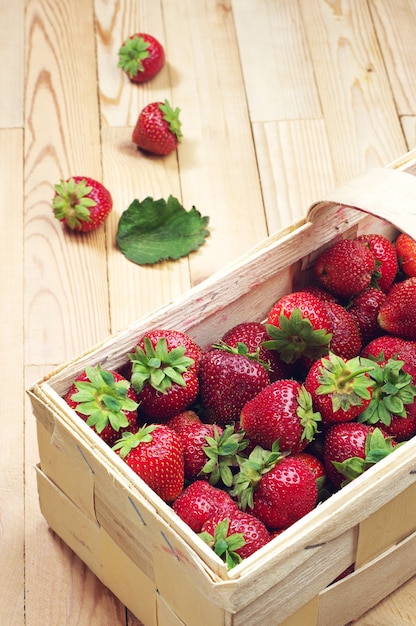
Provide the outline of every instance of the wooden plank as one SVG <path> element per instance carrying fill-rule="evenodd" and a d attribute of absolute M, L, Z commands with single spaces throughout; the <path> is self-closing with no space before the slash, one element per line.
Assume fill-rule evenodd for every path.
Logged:
<path fill-rule="evenodd" d="M 251 118 L 252 122 L 264 122 L 318 118 L 322 119 L 322 111 L 307 42 L 306 31 L 309 26 L 303 24 L 298 1 L 257 0 L 255 3 L 250 0 L 232 0 L 232 7 Z"/>
<path fill-rule="evenodd" d="M 50 5 L 34 0 L 28 4 L 26 18 L 26 116 L 25 148 L 26 184 L 25 254 L 26 294 L 25 322 L 28 334 L 26 345 L 26 360 L 30 363 L 55 363 L 67 359 L 108 333 L 109 329 L 105 237 L 104 227 L 85 236 L 67 232 L 53 216 L 51 206 L 54 184 L 72 175 L 84 175 L 101 180 L 100 125 L 96 85 L 97 81 L 95 62 L 93 0 L 57 1 Z"/>
<path fill-rule="evenodd" d="M 381 51 L 378 45 L 376 35 L 367 4 L 357 0 L 351 0 L 341 3 L 328 3 L 317 0 L 300 0 L 300 4 L 315 75 L 325 120 L 337 184 L 344 182 L 371 167 L 382 166 L 401 155 L 406 149 Z"/>
<path fill-rule="evenodd" d="M 163 12 L 166 25 L 176 24 L 165 31 L 170 63 L 175 70 L 175 81 L 172 85 L 173 105 L 181 108 L 184 138 L 178 152 L 182 197 L 186 208 L 194 205 L 204 215 L 210 216 L 211 236 L 201 251 L 190 259 L 192 283 L 196 284 L 232 260 L 266 236 L 267 232 L 253 140 L 246 100 L 242 96 L 244 88 L 230 1 L 196 3 L 192 0 L 185 0 L 179 4 L 174 0 L 163 0 Z"/>
<path fill-rule="evenodd" d="M 2 392 L 0 396 L 0 438 L 4 443 L 0 459 L 0 552 L 3 565 L 0 569 L 0 586 L 2 597 L 0 604 L 0 622 L 14 626 L 22 625 L 24 618 L 24 530 L 23 474 L 24 450 L 22 445 L 23 437 L 24 406 L 21 391 L 24 387 L 23 372 L 23 246 L 23 133 L 21 129 L 1 129 L 0 134 L 0 195 L 3 205 L 0 216 L 0 286 L 2 297 L 0 312 L 0 346 L 1 362 L 8 365 L 2 367 Z"/>
<path fill-rule="evenodd" d="M 24 77 L 24 18 L 25 0 L 16 0 L 12 3 L 3 0 L 0 4 L 0 56 L 2 60 L 0 110 L 0 128 L 22 128 L 24 115 L 23 107 Z"/>

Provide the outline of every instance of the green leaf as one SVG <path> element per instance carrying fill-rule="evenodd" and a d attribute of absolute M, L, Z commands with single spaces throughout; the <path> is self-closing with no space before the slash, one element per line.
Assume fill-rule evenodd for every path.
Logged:
<path fill-rule="evenodd" d="M 175 197 L 170 195 L 167 201 L 163 199 L 155 200 L 149 196 L 141 202 L 137 199 L 132 202 L 128 208 L 120 217 L 117 233 L 117 244 L 122 253 L 131 261 L 140 265 L 150 265 L 166 260 L 176 260 L 189 254 L 199 248 L 210 234 L 206 227 L 209 221 L 209 217 L 202 217 L 195 207 L 187 212 Z"/>

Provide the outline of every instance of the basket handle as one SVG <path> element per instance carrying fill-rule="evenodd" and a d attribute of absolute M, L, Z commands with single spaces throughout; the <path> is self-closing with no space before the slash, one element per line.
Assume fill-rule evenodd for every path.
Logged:
<path fill-rule="evenodd" d="M 400 231 L 405 231 L 416 239 L 416 176 L 403 170 L 387 168 L 374 168 L 344 184 L 328 194 L 326 200 L 316 202 L 309 208 L 307 219 L 312 222 L 324 211 L 342 205 L 372 214 L 391 223 Z"/>

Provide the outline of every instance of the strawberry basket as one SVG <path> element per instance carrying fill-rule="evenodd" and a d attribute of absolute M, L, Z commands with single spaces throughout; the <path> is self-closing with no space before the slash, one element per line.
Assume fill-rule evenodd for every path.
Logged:
<path fill-rule="evenodd" d="M 278 297 L 308 284 L 315 257 L 339 238 L 352 238 L 362 233 L 379 233 L 393 239 L 400 230 L 416 237 L 416 150 L 385 168 L 371 170 L 338 189 L 311 207 L 304 221 L 270 237 L 223 270 L 175 300 L 60 367 L 28 389 L 37 428 L 40 463 L 36 467 L 41 511 L 49 525 L 115 595 L 147 626 L 251 626 L 261 623 L 312 626 L 343 626 L 364 613 L 416 573 L 416 444 L 415 437 L 336 493 L 231 571 L 197 535 L 70 409 L 63 398 L 76 376 L 90 364 L 116 370 L 126 365 L 128 353 L 144 333 L 155 327 L 182 330 L 203 347 L 216 340 L 234 325 L 247 320 L 263 320 Z M 355 571 L 334 582 L 353 563 Z"/>

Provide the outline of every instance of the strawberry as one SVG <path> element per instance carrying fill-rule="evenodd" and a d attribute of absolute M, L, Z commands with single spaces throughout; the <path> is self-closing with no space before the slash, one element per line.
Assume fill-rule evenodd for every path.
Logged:
<path fill-rule="evenodd" d="M 248 354 L 246 346 L 239 344 L 236 349 L 222 344 L 215 344 L 203 354 L 199 371 L 200 396 L 208 417 L 208 421 L 224 425 L 239 419 L 241 410 L 245 403 L 252 398 L 262 389 L 269 384 L 269 377 L 263 363 L 258 361 L 257 355 L 252 356 Z"/>
<path fill-rule="evenodd" d="M 396 249 L 393 243 L 383 235 L 375 233 L 369 234 L 361 234 L 355 239 L 367 246 L 374 256 L 376 260 L 376 266 L 372 278 L 372 284 L 387 294 L 395 279 L 399 269 Z"/>
<path fill-rule="evenodd" d="M 207 437 L 213 438 L 216 433 L 221 434 L 223 430 L 218 425 L 210 424 L 205 424 L 199 421 L 194 420 L 181 428 L 178 433 L 183 449 L 185 468 L 185 478 L 188 480 L 193 480 L 202 474 L 201 473 L 208 460 L 205 449 L 208 446 Z"/>
<path fill-rule="evenodd" d="M 415 403 L 407 409 L 405 417 L 401 417 L 393 414 L 389 425 L 379 423 L 378 425 L 384 434 L 394 439 L 394 441 L 401 442 L 408 440 L 416 435 L 416 414 Z"/>
<path fill-rule="evenodd" d="M 370 249 L 362 242 L 356 240 L 340 239 L 329 248 L 322 252 L 315 262 L 314 268 L 314 272 L 321 285 L 327 290 L 337 296 L 343 299 L 347 299 L 362 291 L 370 285 L 374 271 L 376 267 L 376 260 Z"/>
<path fill-rule="evenodd" d="M 306 356 L 312 359 L 318 358 L 328 352 L 328 347 L 331 337 L 331 325 L 325 305 L 318 297 L 313 294 L 300 290 L 283 296 L 272 306 L 267 318 L 266 329 L 270 339 L 262 343 L 266 349 L 277 350 L 282 360 L 286 363 L 293 363 L 302 356 Z"/>
<path fill-rule="evenodd" d="M 386 298 L 386 294 L 381 289 L 370 286 L 352 298 L 347 308 L 349 312 L 355 320 L 359 329 L 363 345 L 375 338 L 379 336 L 384 332 L 378 324 L 378 315 L 380 307 Z"/>
<path fill-rule="evenodd" d="M 378 317 L 378 322 L 382 329 L 388 333 L 401 337 L 405 339 L 416 340 L 416 277 L 411 277 L 399 283 L 394 284 L 387 295 L 386 299 L 380 307 Z"/>
<path fill-rule="evenodd" d="M 364 472 L 377 462 L 383 459 L 395 449 L 396 443 L 389 438 L 379 429 L 369 425 L 353 422 L 346 422 L 332 425 L 326 434 L 324 453 L 324 460 L 327 476 L 336 488 L 340 488 Z"/>
<path fill-rule="evenodd" d="M 88 366 L 75 380 L 65 395 L 66 402 L 108 445 L 112 445 L 115 439 L 125 430 L 129 430 L 136 425 L 138 404 L 136 394 L 129 381 L 115 371 L 103 370 L 100 365 L 95 368 Z"/>
<path fill-rule="evenodd" d="M 187 408 L 196 399 L 199 390 L 198 371 L 203 350 L 186 334 L 176 330 L 153 329 L 144 335 L 129 356 L 132 368 L 131 382 L 138 395 L 139 409 L 140 415 L 155 422 L 166 421 Z"/>
<path fill-rule="evenodd" d="M 156 38 L 151 35 L 144 33 L 138 33 L 131 36 L 123 43 L 118 52 L 119 60 L 118 66 L 126 73 L 131 81 L 135 83 L 142 83 L 154 77 L 162 68 L 165 62 L 165 55 L 164 48 Z"/>
<path fill-rule="evenodd" d="M 274 350 L 269 350 L 263 346 L 263 342 L 269 340 L 265 325 L 259 322 L 250 321 L 238 324 L 227 331 L 223 336 L 221 341 L 231 347 L 237 348 L 239 343 L 243 344 L 247 347 L 248 353 L 257 353 L 260 361 L 267 364 L 269 376 L 271 382 L 280 378 L 286 378 L 290 377 L 291 369 L 289 365 L 280 359 L 278 353 Z"/>
<path fill-rule="evenodd" d="M 362 363 L 359 356 L 351 359 L 346 359 L 331 353 L 327 357 L 323 357 L 312 365 L 306 377 L 304 386 L 311 396 L 313 404 L 315 410 L 320 412 L 324 424 L 329 424 L 335 422 L 346 422 L 352 420 L 365 410 L 371 400 L 373 382 L 368 372 L 375 367 L 368 362 Z"/>
<path fill-rule="evenodd" d="M 241 411 L 240 424 L 252 444 L 259 445 L 269 449 L 277 439 L 281 451 L 301 452 L 309 442 L 313 440 L 321 417 L 318 413 L 314 413 L 312 405 L 312 398 L 301 383 L 291 379 L 282 379 L 270 384 L 244 405 Z"/>
<path fill-rule="evenodd" d="M 405 233 L 400 233 L 395 242 L 395 247 L 400 269 L 408 277 L 416 277 L 416 241 L 409 235 Z"/>
<path fill-rule="evenodd" d="M 211 517 L 205 522 L 199 535 L 227 564 L 230 569 L 240 562 L 268 543 L 271 538 L 270 533 L 262 522 L 250 513 L 241 511 L 237 509 L 224 516 L 224 513 L 218 513 Z"/>
<path fill-rule="evenodd" d="M 153 102 L 145 106 L 142 110 L 139 116 L 132 134 L 132 141 L 141 149 L 147 152 L 158 155 L 166 155 L 174 151 L 177 147 L 182 138 L 181 125 L 179 117 L 180 108 L 173 109 L 168 101 L 168 99 L 163 102 Z"/>
<path fill-rule="evenodd" d="M 137 433 L 123 433 L 121 438 L 114 444 L 113 449 L 138 476 L 161 498 L 167 502 L 173 502 L 183 490 L 184 482 L 184 462 L 182 446 L 178 436 L 173 430 L 163 424 L 149 424 L 140 428 Z"/>
<path fill-rule="evenodd" d="M 197 422 L 198 424 L 202 423 L 197 413 L 190 409 L 187 409 L 175 415 L 166 422 L 166 425 L 173 429 L 178 435 L 183 428 L 191 423 Z"/>
<path fill-rule="evenodd" d="M 60 184 L 55 185 L 55 193 L 52 204 L 54 216 L 72 230 L 83 232 L 88 232 L 96 229 L 105 221 L 112 209 L 113 203 L 110 192 L 99 182 L 91 178 L 79 176 L 74 176 L 65 181 L 61 179 Z"/>
<path fill-rule="evenodd" d="M 328 301 L 324 303 L 331 325 L 331 331 L 332 337 L 329 344 L 329 350 L 334 353 L 342 357 L 349 359 L 359 354 L 362 347 L 361 334 L 357 322 L 347 309 L 337 303 Z"/>
<path fill-rule="evenodd" d="M 238 509 L 237 504 L 232 498 L 229 493 L 212 485 L 208 481 L 202 480 L 197 480 L 186 487 L 173 503 L 172 507 L 175 513 L 195 532 L 201 532 L 202 527 L 206 520 L 217 513 L 223 513 L 226 515 Z"/>

